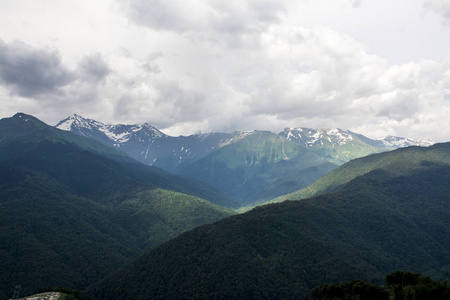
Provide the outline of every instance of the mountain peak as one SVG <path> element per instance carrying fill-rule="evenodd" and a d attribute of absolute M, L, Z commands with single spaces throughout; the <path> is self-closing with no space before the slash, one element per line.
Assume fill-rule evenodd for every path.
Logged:
<path fill-rule="evenodd" d="M 26 122 L 27 121 L 33 120 L 37 120 L 36 118 L 30 115 L 20 112 L 17 113 L 12 117 L 13 119 L 22 120 Z"/>
<path fill-rule="evenodd" d="M 14 118 L 18 118 L 29 117 L 29 115 L 24 114 L 26 113 L 19 112 L 17 113 L 12 117 Z"/>
<path fill-rule="evenodd" d="M 33 116 L 21 112 L 17 113 L 12 117 L 10 118 L 1 119 L 5 121 L 2 122 L 9 122 L 12 124 L 17 124 L 21 123 L 23 125 L 20 125 L 22 129 L 33 127 L 39 128 L 46 124 Z"/>
<path fill-rule="evenodd" d="M 436 143 L 432 140 L 414 139 L 392 136 L 388 135 L 382 140 L 383 144 L 389 147 L 400 148 L 412 146 L 416 146 L 427 147 L 432 145 Z"/>
<path fill-rule="evenodd" d="M 90 128 L 89 123 L 93 122 L 97 122 L 96 121 L 84 118 L 80 115 L 74 114 L 73 116 L 69 116 L 69 117 L 59 122 L 55 127 L 61 130 L 70 131 L 71 131 L 72 126 L 79 127 L 77 128 L 81 127 Z M 72 124 L 76 124 L 76 126 L 74 125 Z"/>
<path fill-rule="evenodd" d="M 302 127 L 296 128 L 285 128 L 283 132 L 279 134 L 287 139 L 296 142 L 303 144 L 307 147 L 311 147 L 317 145 L 323 146 L 325 144 L 323 143 L 330 144 L 344 145 L 355 140 L 356 134 L 350 131 L 337 128 L 332 129 L 324 128 L 315 129 Z"/>
<path fill-rule="evenodd" d="M 286 128 L 279 134 L 290 140 L 305 144 L 307 147 L 318 146 L 322 147 L 325 143 L 329 143 L 339 145 L 345 145 L 349 143 L 354 143 L 357 139 L 367 144 L 380 147 L 391 148 L 401 148 L 411 146 L 418 146 L 427 147 L 433 145 L 435 142 L 431 140 L 419 140 L 407 138 L 391 136 L 387 136 L 381 140 L 374 140 L 348 130 L 343 130 L 339 128 L 331 129 L 320 128 L 316 129 L 301 127 L 295 128 Z"/>
<path fill-rule="evenodd" d="M 148 123 L 132 125 L 116 124 L 118 125 L 107 124 L 75 114 L 59 122 L 55 127 L 62 130 L 75 132 L 80 135 L 109 142 L 110 146 L 115 146 L 120 147 L 120 145 L 126 142 L 131 138 L 141 135 L 150 136 L 153 138 L 160 138 L 166 135 Z"/>

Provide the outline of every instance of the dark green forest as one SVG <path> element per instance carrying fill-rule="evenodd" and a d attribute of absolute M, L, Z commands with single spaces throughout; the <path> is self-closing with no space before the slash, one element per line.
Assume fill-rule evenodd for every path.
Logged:
<path fill-rule="evenodd" d="M 0 298 L 8 299 L 12 295 L 16 284 L 22 285 L 24 295 L 49 286 L 64 286 L 69 298 L 118 299 L 301 299 L 312 296 L 321 299 L 364 297 L 369 294 L 398 299 L 424 299 L 428 295 L 447 297 L 450 273 L 450 143 L 438 144 L 428 148 L 412 147 L 356 159 L 336 169 L 307 188 L 286 196 L 287 201 L 261 206 L 240 215 L 218 204 L 233 206 L 229 197 L 215 188 L 195 180 L 169 174 L 163 170 L 143 165 L 115 150 L 103 146 L 94 141 L 52 128 L 30 116 L 19 114 L 12 118 L 0 120 L 0 262 Z"/>
<path fill-rule="evenodd" d="M 359 280 L 354 280 L 347 282 L 343 282 L 335 284 L 328 284 L 315 287 L 311 292 L 311 298 L 314 300 L 331 300 L 335 299 L 348 300 L 358 299 L 359 300 L 444 300 L 450 299 L 450 286 L 446 280 L 442 282 L 431 278 L 430 276 L 425 276 L 419 273 L 415 273 L 404 271 L 398 271 L 390 273 L 386 277 L 385 284 L 381 286 Z"/>
<path fill-rule="evenodd" d="M 450 278 L 450 185 L 450 168 L 448 163 L 450 144 L 443 144 L 429 149 L 429 156 L 443 156 L 443 161 L 410 160 L 405 171 L 382 169 L 376 169 L 352 180 L 334 192 L 301 201 L 291 201 L 258 207 L 244 214 L 230 217 L 210 225 L 205 225 L 183 234 L 155 248 L 131 264 L 89 288 L 87 294 L 104 299 L 166 299 L 207 298 L 211 299 L 246 298 L 296 299 L 308 294 L 316 285 L 357 279 L 382 285 L 386 274 L 400 269 L 423 273 L 439 280 Z"/>
<path fill-rule="evenodd" d="M 22 292 L 26 293 L 43 286 L 63 286 L 70 288 L 82 289 L 136 258 L 144 252 L 184 231 L 232 215 L 232 211 L 195 196 L 202 195 L 213 198 L 217 191 L 188 179 L 166 176 L 164 171 L 139 164 L 113 149 L 106 156 L 101 155 L 104 145 L 51 127 L 30 116 L 19 114 L 14 117 L 0 120 L 0 258 L 0 287 L 3 299 L 12 296 L 16 284 L 22 285 Z"/>

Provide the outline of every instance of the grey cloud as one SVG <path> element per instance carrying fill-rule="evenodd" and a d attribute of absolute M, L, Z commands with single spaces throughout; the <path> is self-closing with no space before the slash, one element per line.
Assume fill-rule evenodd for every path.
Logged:
<path fill-rule="evenodd" d="M 140 66 L 147 72 L 150 73 L 160 73 L 161 71 L 158 65 L 154 63 L 148 62 L 145 63 Z"/>
<path fill-rule="evenodd" d="M 60 88 L 68 84 L 74 80 L 74 76 L 67 68 L 62 65 L 59 55 L 56 52 L 44 49 L 37 49 L 19 41 L 15 41 L 8 44 L 0 40 L 0 83 L 11 88 L 13 93 L 17 94 L 24 97 L 34 97 L 45 94 L 54 93 L 58 93 Z"/>
<path fill-rule="evenodd" d="M 424 3 L 424 8 L 430 10 L 434 11 L 434 12 L 443 16 L 447 21 L 448 22 L 450 22 L 450 2 L 446 0 L 426 0 Z"/>
<path fill-rule="evenodd" d="M 177 81 L 165 81 L 155 80 L 152 85 L 146 87 L 153 91 L 152 95 L 143 94 L 142 90 L 131 88 L 128 93 L 120 95 L 117 99 L 114 108 L 114 117 L 117 119 L 129 119 L 134 120 L 139 119 L 141 115 L 145 115 L 147 119 L 151 119 L 152 125 L 163 128 L 178 122 L 184 122 L 198 118 L 204 118 L 205 114 L 201 111 L 199 103 L 204 100 L 200 94 L 183 89 Z"/>
<path fill-rule="evenodd" d="M 361 0 L 354 0 L 352 4 L 352 7 L 355 8 L 359 8 L 361 5 Z"/>
<path fill-rule="evenodd" d="M 214 17 L 210 18 L 210 25 L 212 25 L 215 31 L 233 33 L 246 33 L 254 31 L 258 31 L 270 24 L 277 23 L 280 21 L 280 15 L 285 12 L 286 9 L 282 2 L 269 0 L 263 1 L 220 1 L 216 0 L 211 2 L 211 7 L 214 11 Z"/>
<path fill-rule="evenodd" d="M 401 91 L 397 91 L 391 96 L 377 103 L 373 104 L 372 108 L 377 116 L 383 116 L 396 121 L 400 121 L 405 119 L 410 118 L 420 110 L 420 100 L 414 91 L 406 90 Z"/>
<path fill-rule="evenodd" d="M 155 61 L 164 56 L 163 53 L 159 52 L 155 52 L 157 53 L 152 53 L 148 54 L 147 59 L 144 63 L 141 64 L 141 67 L 148 73 L 160 73 L 161 71 L 160 67 L 159 66 Z"/>
<path fill-rule="evenodd" d="M 181 33 L 192 32 L 209 35 L 212 33 L 239 34 L 243 34 L 260 30 L 270 24 L 280 22 L 280 15 L 284 13 L 286 9 L 283 3 L 279 1 L 270 0 L 254 1 L 249 0 L 245 1 L 211 1 L 207 0 L 201 1 L 189 1 L 175 0 L 171 1 L 153 0 L 130 0 L 125 3 L 121 3 L 123 9 L 130 20 L 136 24 L 154 29 L 172 31 Z"/>
<path fill-rule="evenodd" d="M 130 0 L 125 2 L 121 2 L 122 7 L 129 18 L 136 24 L 156 29 L 180 32 L 189 31 L 194 25 L 187 12 L 192 12 L 189 8 L 190 3 L 186 1 L 173 1 L 151 0 Z"/>
<path fill-rule="evenodd" d="M 81 72 L 85 78 L 97 82 L 101 81 L 107 77 L 110 73 L 110 69 L 108 65 L 101 55 L 97 53 L 83 58 L 79 65 Z"/>

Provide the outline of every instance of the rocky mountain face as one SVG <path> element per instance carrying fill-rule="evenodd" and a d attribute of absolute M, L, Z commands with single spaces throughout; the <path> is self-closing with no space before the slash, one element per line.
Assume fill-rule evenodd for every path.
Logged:
<path fill-rule="evenodd" d="M 229 134 L 227 133 L 213 133 L 174 137 L 166 135 L 148 123 L 135 125 L 114 125 L 106 124 L 90 119 L 84 118 L 76 114 L 73 116 L 65 119 L 59 122 L 55 127 L 62 130 L 70 131 L 76 134 L 94 139 L 105 144 L 116 148 L 126 153 L 132 157 L 148 165 L 160 167 L 168 171 L 173 171 L 178 167 L 186 162 L 195 160 L 206 155 L 225 144 L 245 134 L 238 132 Z"/>
<path fill-rule="evenodd" d="M 60 129 L 71 131 L 79 135 L 89 137 L 120 150 L 145 164 L 159 167 L 173 173 L 197 179 L 212 185 L 227 193 L 241 206 L 252 206 L 259 203 L 263 203 L 278 196 L 295 191 L 307 186 L 336 167 L 352 159 L 411 145 L 424 146 L 432 145 L 433 141 L 424 141 L 393 137 L 387 137 L 382 140 L 374 140 L 347 130 L 333 129 L 287 128 L 278 134 L 266 131 L 239 131 L 231 133 L 213 133 L 174 137 L 165 134 L 149 124 L 131 125 L 109 125 L 75 115 L 62 121 L 55 126 Z"/>

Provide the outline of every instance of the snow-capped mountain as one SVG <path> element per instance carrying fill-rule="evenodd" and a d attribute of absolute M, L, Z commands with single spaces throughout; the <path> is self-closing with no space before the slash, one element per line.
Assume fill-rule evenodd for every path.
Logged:
<path fill-rule="evenodd" d="M 382 140 L 374 140 L 348 130 L 333 129 L 287 128 L 278 134 L 266 131 L 240 131 L 232 133 L 212 133 L 173 137 L 165 134 L 149 124 L 125 125 L 110 125 L 75 115 L 58 123 L 57 128 L 70 131 L 82 136 L 89 137 L 120 150 L 145 164 L 160 167 L 170 172 L 203 181 L 212 185 L 231 195 L 238 202 L 246 204 L 263 199 L 268 199 L 300 189 L 311 183 L 338 166 L 350 160 L 371 154 L 392 150 L 396 148 L 413 145 L 430 146 L 432 141 L 419 141 L 403 138 L 388 137 Z"/>
<path fill-rule="evenodd" d="M 435 143 L 433 141 L 415 140 L 406 138 L 394 137 L 389 136 L 381 140 L 376 140 L 368 138 L 360 134 L 346 130 L 338 129 L 322 129 L 300 128 L 286 128 L 280 135 L 289 140 L 293 141 L 306 148 L 315 151 L 319 151 L 330 158 L 332 162 L 340 164 L 352 159 L 368 155 L 374 153 L 386 151 L 409 146 L 429 146 Z"/>
<path fill-rule="evenodd" d="M 76 114 L 59 122 L 55 127 L 59 129 L 73 132 L 79 135 L 91 138 L 120 150 L 146 164 L 160 167 L 169 171 L 173 171 L 185 164 L 201 158 L 223 146 L 232 144 L 251 135 L 255 131 L 239 131 L 231 133 L 218 133 L 196 134 L 188 136 L 173 137 L 165 134 L 148 123 L 132 125 L 113 125 L 82 117 Z M 287 128 L 279 133 L 280 137 L 296 143 L 300 146 L 320 153 L 334 163 L 341 164 L 352 159 L 374 153 L 410 146 L 429 146 L 435 143 L 429 140 L 416 140 L 405 138 L 389 136 L 381 140 L 374 140 L 348 130 L 334 129 L 316 129 L 300 127 L 298 128 Z"/>
<path fill-rule="evenodd" d="M 107 124 L 79 116 L 76 114 L 59 122 L 55 127 L 62 130 L 70 131 L 76 134 L 94 139 L 105 144 L 116 148 L 126 153 L 132 157 L 146 164 L 160 167 L 171 172 L 181 165 L 188 162 L 204 156 L 211 152 L 222 144 L 226 144 L 233 140 L 245 136 L 246 132 L 194 134 L 196 135 L 173 137 L 165 134 L 149 124 L 124 125 L 122 124 L 117 125 Z"/>
<path fill-rule="evenodd" d="M 362 135 L 348 130 L 336 129 L 322 129 L 300 128 L 287 128 L 279 134 L 283 136 L 287 139 L 303 144 L 307 147 L 325 146 L 327 144 L 334 146 L 341 146 L 349 144 L 354 146 L 358 143 L 363 142 L 363 143 L 378 147 L 399 148 L 413 146 L 418 146 L 427 147 L 433 145 L 435 142 L 431 140 L 418 140 L 400 137 L 388 136 L 381 140 L 376 140 L 368 138 Z"/>
<path fill-rule="evenodd" d="M 390 136 L 386 136 L 382 141 L 387 147 L 398 148 L 400 148 L 412 146 L 416 146 L 427 147 L 432 145 L 436 143 L 435 142 L 431 140 L 418 140 L 407 138 L 398 137 Z"/>
<path fill-rule="evenodd" d="M 339 129 L 322 129 L 300 128 L 286 128 L 280 135 L 291 141 L 295 141 L 307 147 L 323 146 L 327 144 L 332 146 L 337 145 L 344 145 L 359 140 L 356 134 L 350 131 L 346 131 Z"/>
<path fill-rule="evenodd" d="M 113 146 L 118 147 L 134 138 L 141 141 L 145 139 L 150 139 L 154 140 L 165 137 L 166 135 L 148 123 L 135 125 L 121 125 L 123 124 L 115 125 L 106 124 L 90 119 L 84 118 L 75 114 L 74 116 L 66 118 L 58 123 L 55 127 L 62 130 L 71 131 L 79 135 L 91 138 L 104 140 L 104 142 Z"/>

